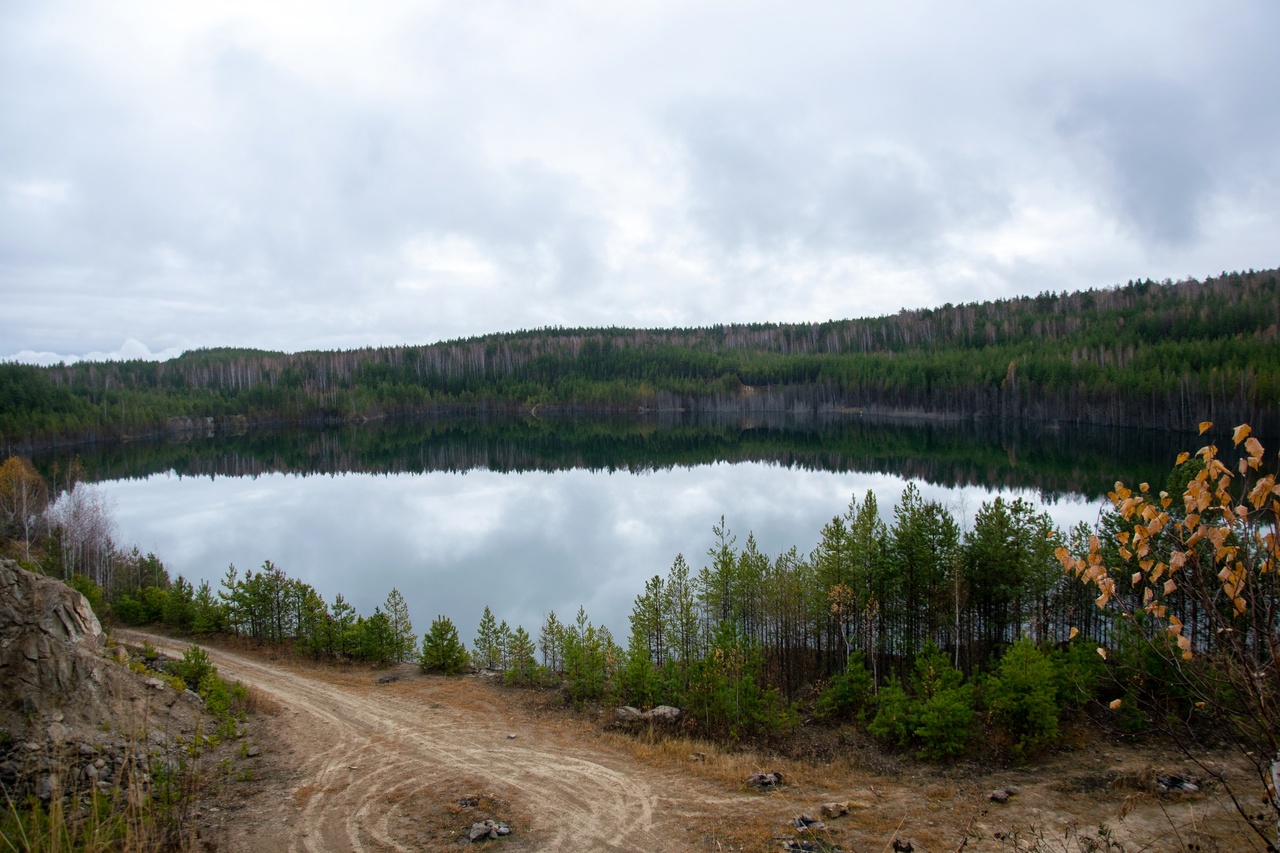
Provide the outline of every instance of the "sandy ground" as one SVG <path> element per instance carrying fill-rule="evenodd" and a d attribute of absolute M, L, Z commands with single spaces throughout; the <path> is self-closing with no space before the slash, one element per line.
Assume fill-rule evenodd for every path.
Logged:
<path fill-rule="evenodd" d="M 248 740 L 262 755 L 242 758 L 197 817 L 203 844 L 219 851 L 455 851 L 472 823 L 488 818 L 508 823 L 512 835 L 480 844 L 507 850 L 640 851 L 779 850 L 790 839 L 808 840 L 846 851 L 887 851 L 910 843 L 914 851 L 1243 851 L 1264 849 L 1219 789 L 1188 795 L 1157 795 L 1137 782 L 1145 771 L 1193 770 L 1177 753 L 1153 747 L 1083 746 L 1027 768 L 942 767 L 865 759 L 854 750 L 829 763 L 808 763 L 723 751 L 709 745 L 618 734 L 589 719 L 552 709 L 548 695 L 505 689 L 483 678 L 424 676 L 408 665 L 389 671 L 312 666 L 293 660 L 206 647 L 221 675 L 264 690 L 279 706 L 275 713 L 253 717 Z M 819 819 L 822 803 L 850 802 L 848 815 L 825 821 L 826 830 L 797 833 L 791 822 L 801 813 Z M 787 785 L 765 794 L 745 785 L 747 774 L 782 769 Z M 144 635 L 157 647 L 178 655 L 189 643 Z M 1011 784 L 1018 790 L 1008 803 L 991 803 L 990 791 Z M 118 632 L 124 642 L 141 642 L 137 632 Z"/>

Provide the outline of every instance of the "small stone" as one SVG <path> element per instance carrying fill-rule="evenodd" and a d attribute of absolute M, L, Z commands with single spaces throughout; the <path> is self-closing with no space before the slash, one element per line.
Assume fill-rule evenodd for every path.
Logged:
<path fill-rule="evenodd" d="M 990 793 L 990 801 L 997 803 L 1005 803 L 1009 801 L 1010 795 L 1008 791 L 1004 789 L 998 789 Z"/>
<path fill-rule="evenodd" d="M 261 751 L 260 747 L 256 745 L 253 745 L 248 747 L 246 751 L 246 757 L 252 758 L 257 757 L 261 755 Z"/>
<path fill-rule="evenodd" d="M 822 805 L 821 809 L 821 813 L 824 818 L 831 819 L 847 814 L 850 808 L 847 803 L 832 802 Z"/>

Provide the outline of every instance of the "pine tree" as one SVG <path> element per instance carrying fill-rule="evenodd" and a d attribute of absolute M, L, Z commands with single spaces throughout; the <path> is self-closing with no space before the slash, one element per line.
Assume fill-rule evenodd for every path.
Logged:
<path fill-rule="evenodd" d="M 474 663 L 478 668 L 492 670 L 497 669 L 499 665 L 499 638 L 497 621 L 489 608 L 486 604 L 477 632 L 472 653 Z"/>
<path fill-rule="evenodd" d="M 423 637 L 420 659 L 420 667 L 423 672 L 436 672 L 451 675 L 458 674 L 464 671 L 467 665 L 467 652 L 459 638 L 457 630 L 451 620 L 443 616 L 438 616 L 432 623 L 430 629 Z"/>
<path fill-rule="evenodd" d="M 413 653 L 415 636 L 409 614 L 407 603 L 397 589 L 393 588 L 389 594 L 384 605 L 385 611 L 390 623 L 391 635 L 391 649 L 392 661 L 407 661 Z"/>
<path fill-rule="evenodd" d="M 507 684 L 527 685 L 535 683 L 538 678 L 538 668 L 535 658 L 535 647 L 530 636 L 522 626 L 518 626 L 512 635 L 508 647 L 508 668 L 504 676 Z"/>

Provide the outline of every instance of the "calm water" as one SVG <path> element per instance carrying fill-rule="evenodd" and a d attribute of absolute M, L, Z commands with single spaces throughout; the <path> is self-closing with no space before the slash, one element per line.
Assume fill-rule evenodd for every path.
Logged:
<path fill-rule="evenodd" d="M 329 601 L 340 592 L 366 615 L 396 586 L 405 596 L 420 634 L 438 613 L 451 617 L 469 644 L 483 608 L 535 634 L 549 610 L 571 620 L 579 605 L 625 644 L 631 607 L 647 578 L 665 573 L 679 552 L 697 570 L 712 542 L 711 527 L 723 517 L 742 545 L 750 532 L 770 556 L 794 546 L 806 553 L 816 545 L 822 525 L 872 489 L 888 522 L 909 479 L 926 495 L 951 507 L 964 524 L 995 494 L 1025 498 L 1047 509 L 1063 528 L 1097 517 L 1100 476 L 1108 451 L 1133 457 L 1135 447 L 1147 448 L 1156 475 L 1186 441 L 1179 437 L 990 436 L 982 439 L 924 426 L 792 425 L 765 434 L 723 424 L 673 437 L 670 428 L 611 427 L 548 440 L 547 435 L 514 449 L 489 429 L 438 429 L 433 438 L 416 441 L 417 427 L 399 427 L 377 438 L 351 431 L 319 434 L 195 441 L 110 450 L 85 460 L 90 472 L 109 472 L 97 485 L 113 500 L 118 540 L 159 554 L 172 574 L 217 585 L 229 565 L 256 569 L 267 559 L 316 588 Z M 1088 459 L 1082 485 L 1071 488 L 1080 459 Z"/>

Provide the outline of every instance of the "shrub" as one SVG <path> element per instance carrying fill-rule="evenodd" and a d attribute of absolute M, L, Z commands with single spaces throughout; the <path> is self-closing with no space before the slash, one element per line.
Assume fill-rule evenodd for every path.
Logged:
<path fill-rule="evenodd" d="M 914 727 L 912 720 L 912 701 L 896 676 L 890 676 L 885 686 L 881 688 L 875 699 L 876 712 L 868 726 L 868 730 L 872 735 L 900 746 L 906 745 Z"/>
<path fill-rule="evenodd" d="M 872 694 L 873 685 L 872 677 L 861 658 L 850 660 L 845 671 L 834 676 L 818 696 L 817 710 L 819 717 L 840 719 L 852 717 L 863 710 Z"/>
<path fill-rule="evenodd" d="M 443 616 L 438 616 L 432 623 L 430 629 L 423 637 L 420 659 L 420 669 L 424 672 L 440 672 L 452 675 L 465 671 L 468 661 L 468 656 L 465 648 L 458 636 L 457 630 L 451 620 Z"/>
<path fill-rule="evenodd" d="M 934 760 L 941 760 L 954 757 L 964 753 L 972 736 L 975 716 L 972 685 L 965 684 L 938 691 L 928 698 L 920 702 L 911 715 L 914 724 L 913 733 L 922 746 L 917 751 L 917 757 Z"/>
<path fill-rule="evenodd" d="M 170 663 L 168 668 L 171 673 L 182 680 L 187 688 L 196 691 L 205 676 L 212 673 L 216 675 L 217 669 L 210 661 L 205 651 L 197 645 L 193 645 L 185 651 L 182 660 Z"/>
<path fill-rule="evenodd" d="M 1013 751 L 1021 758 L 1053 742 L 1057 738 L 1060 708 L 1057 701 L 1058 673 L 1050 657 L 1025 637 L 1012 646 L 1001 659 L 998 669 L 986 680 L 985 693 L 993 722 L 1017 738 Z"/>

